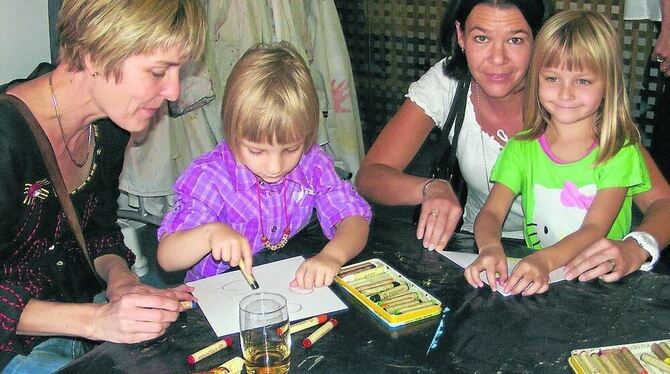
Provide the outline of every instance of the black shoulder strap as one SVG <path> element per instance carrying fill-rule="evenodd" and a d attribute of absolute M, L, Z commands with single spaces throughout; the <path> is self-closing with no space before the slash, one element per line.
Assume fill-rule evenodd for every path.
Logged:
<path fill-rule="evenodd" d="M 451 175 L 444 175 L 453 170 L 456 163 L 456 152 L 460 133 L 464 118 L 470 81 L 467 80 L 459 82 L 451 105 L 447 119 L 442 128 L 437 150 L 436 155 L 435 164 L 433 168 L 433 177 L 445 177 L 450 180 Z M 450 143 L 448 137 L 453 126 L 455 135 Z"/>
<path fill-rule="evenodd" d="M 58 167 L 57 161 L 51 145 L 46 135 L 30 110 L 23 101 L 16 97 L 10 95 L 0 94 L 0 100 L 4 100 L 13 104 L 25 119 L 33 133 L 54 186 L 59 201 L 68 221 L 74 236 L 90 268 L 98 281 L 102 286 L 102 282 L 97 273 L 90 258 L 87 247 L 75 209 L 66 187 L 61 173 Z"/>

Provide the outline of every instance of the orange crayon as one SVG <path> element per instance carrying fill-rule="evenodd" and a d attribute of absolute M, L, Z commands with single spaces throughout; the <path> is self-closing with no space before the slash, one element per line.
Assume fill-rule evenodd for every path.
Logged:
<path fill-rule="evenodd" d="M 648 374 L 647 370 L 643 367 L 633 354 L 628 347 L 621 347 L 620 350 L 629 363 L 636 374 Z"/>

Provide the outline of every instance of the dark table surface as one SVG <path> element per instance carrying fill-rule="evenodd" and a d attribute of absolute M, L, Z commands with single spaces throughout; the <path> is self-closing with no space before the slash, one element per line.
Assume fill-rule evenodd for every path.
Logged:
<path fill-rule="evenodd" d="M 529 297 L 512 296 L 504 297 L 487 289 L 473 289 L 465 281 L 462 269 L 439 254 L 425 250 L 415 236 L 415 227 L 398 221 L 375 220 L 366 249 L 353 262 L 374 258 L 381 259 L 436 297 L 451 310 L 442 316 L 415 323 L 395 331 L 387 328 L 338 286 L 331 286 L 350 308 L 337 316 L 339 326 L 309 349 L 303 349 L 299 343 L 311 330 L 294 333 L 290 372 L 329 373 L 570 373 L 567 361 L 570 350 L 670 338 L 670 275 L 638 272 L 613 285 L 597 281 L 586 283 L 564 281 L 552 285 L 546 294 Z M 183 373 L 207 370 L 241 354 L 239 336 L 233 335 L 233 346 L 217 353 L 194 365 L 188 365 L 185 359 L 188 355 L 218 340 L 200 309 L 185 311 L 162 338 L 133 345 L 104 343 L 63 369 L 63 373 Z M 317 226 L 311 226 L 292 239 L 285 249 L 255 256 L 255 265 L 300 255 L 311 256 L 323 247 L 325 240 Z M 449 250 L 475 252 L 474 240 L 471 236 L 458 234 L 449 244 Z M 428 349 L 440 322 L 444 332 L 436 347 L 427 354 Z M 528 250 L 510 244 L 506 246 L 508 256 L 519 257 Z"/>

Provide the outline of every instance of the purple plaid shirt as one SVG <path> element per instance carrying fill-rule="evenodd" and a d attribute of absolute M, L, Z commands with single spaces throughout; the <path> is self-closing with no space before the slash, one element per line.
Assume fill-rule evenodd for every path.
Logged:
<path fill-rule="evenodd" d="M 166 214 L 158 233 L 159 239 L 166 234 L 181 230 L 185 230 L 216 221 L 225 223 L 246 237 L 254 254 L 264 248 L 260 238 L 265 233 L 272 244 L 280 241 L 286 225 L 284 197 L 285 195 L 291 237 L 301 230 L 308 223 L 314 207 L 324 233 L 330 240 L 334 236 L 336 224 L 350 216 L 362 216 L 369 222 L 371 218 L 371 209 L 364 199 L 359 196 L 351 184 L 340 179 L 336 173 L 331 158 L 317 145 L 304 154 L 295 169 L 288 173 L 282 181 L 275 184 L 257 183 L 257 177 L 243 165 L 237 163 L 233 154 L 226 143 L 221 143 L 212 151 L 201 156 L 193 161 L 177 181 L 174 188 L 177 200 L 174 210 Z M 226 271 L 229 267 L 227 262 L 214 260 L 210 254 L 206 256 L 186 273 L 186 282 L 215 275 Z M 262 234 L 259 219 L 261 213 L 264 232 Z"/>

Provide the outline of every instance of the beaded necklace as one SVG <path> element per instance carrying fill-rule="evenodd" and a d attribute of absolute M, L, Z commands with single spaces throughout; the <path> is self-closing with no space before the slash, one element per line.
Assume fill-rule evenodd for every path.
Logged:
<path fill-rule="evenodd" d="M 286 225 L 283 230 L 283 233 L 280 241 L 274 244 L 270 243 L 270 242 L 265 232 L 262 215 L 262 211 L 261 196 L 259 183 L 256 183 L 256 188 L 258 204 L 261 236 L 261 242 L 263 243 L 264 247 L 272 251 L 275 251 L 285 246 L 288 241 L 291 231 L 289 227 L 289 222 L 288 215 L 286 194 L 287 186 L 284 186 L 282 191 L 283 195 L 284 212 Z"/>

